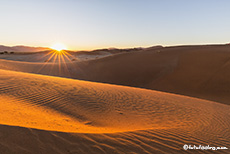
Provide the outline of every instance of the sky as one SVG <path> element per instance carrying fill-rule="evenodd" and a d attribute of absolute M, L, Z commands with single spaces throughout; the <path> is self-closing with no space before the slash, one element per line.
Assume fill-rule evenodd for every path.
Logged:
<path fill-rule="evenodd" d="M 199 44 L 221 44 L 230 42 L 229 35 L 230 37 L 230 0 L 0 0 L 0 44 L 11 46 L 17 45 L 40 46 L 49 47 L 56 43 L 61 43 L 67 46 L 68 49 L 77 50 L 88 50 L 98 48 L 106 48 L 115 47 L 119 48 L 136 47 L 144 47 L 158 45 L 169 46 L 176 45 Z"/>

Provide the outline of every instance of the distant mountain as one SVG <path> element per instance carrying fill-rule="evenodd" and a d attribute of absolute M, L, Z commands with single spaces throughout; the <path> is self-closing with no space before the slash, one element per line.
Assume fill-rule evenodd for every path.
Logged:
<path fill-rule="evenodd" d="M 8 46 L 0 45 L 0 52 L 5 52 L 3 51 L 12 52 L 37 52 L 46 50 L 50 50 L 49 48 L 45 47 L 36 47 L 22 46 L 11 46 L 13 47 Z"/>

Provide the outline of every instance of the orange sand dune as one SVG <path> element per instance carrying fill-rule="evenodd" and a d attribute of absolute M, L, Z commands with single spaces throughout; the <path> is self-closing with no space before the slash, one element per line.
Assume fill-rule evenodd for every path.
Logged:
<path fill-rule="evenodd" d="M 0 70 L 0 153 L 97 153 L 185 153 L 194 151 L 187 151 L 181 150 L 184 144 L 223 146 L 229 147 L 230 133 L 230 107 L 226 105 L 204 100 L 172 94 L 136 88 L 83 81 L 38 75 L 2 70 Z M 230 152 L 227 150 L 218 150 L 219 153 Z"/>
<path fill-rule="evenodd" d="M 152 49 L 147 49 L 140 51 L 121 54 L 95 60 L 77 63 L 77 62 L 57 64 L 47 63 L 31 63 L 0 60 L 0 69 L 13 70 L 34 73 L 57 76 L 101 82 L 145 88 L 162 91 L 179 94 L 220 102 L 225 104 L 229 104 L 230 100 L 230 45 L 214 45 L 212 46 L 183 46 Z"/>

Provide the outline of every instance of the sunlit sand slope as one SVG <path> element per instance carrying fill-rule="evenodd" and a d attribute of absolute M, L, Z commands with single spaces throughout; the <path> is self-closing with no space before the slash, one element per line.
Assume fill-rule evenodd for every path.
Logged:
<path fill-rule="evenodd" d="M 9 71 L 4 70 L 0 70 L 0 111 L 1 115 L 0 120 L 0 153 L 13 153 L 17 152 L 26 153 L 132 153 L 162 153 L 164 152 L 177 153 L 187 152 L 182 150 L 183 144 L 198 144 L 229 147 L 230 133 L 229 135 L 230 121 L 230 107 L 222 104 L 188 97 L 170 94 L 149 90 L 120 86 L 67 79 Z M 227 151 L 220 150 L 216 152 L 222 153 Z"/>

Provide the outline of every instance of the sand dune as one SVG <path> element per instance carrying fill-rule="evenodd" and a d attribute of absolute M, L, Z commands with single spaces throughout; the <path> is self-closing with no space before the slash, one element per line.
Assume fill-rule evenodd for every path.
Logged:
<path fill-rule="evenodd" d="M 94 51 L 90 52 L 81 52 L 63 51 L 62 51 L 60 55 L 58 51 L 51 50 L 47 50 L 47 51 L 38 52 L 34 52 L 26 53 L 28 52 L 22 53 L 14 53 L 0 54 L 0 59 L 10 60 L 15 61 L 29 62 L 40 63 L 59 63 L 77 61 L 75 62 L 90 60 L 97 59 L 115 54 L 119 54 L 120 53 L 101 52 L 99 52 L 95 53 Z"/>
<path fill-rule="evenodd" d="M 13 53 L 17 52 L 15 53 L 22 52 L 35 52 L 42 51 L 50 49 L 46 47 L 33 47 L 20 45 L 18 46 L 8 46 L 0 45 L 0 53 L 3 52 L 7 51 L 8 52 L 15 52 Z"/>
<path fill-rule="evenodd" d="M 230 100 L 230 47 L 229 45 L 224 46 L 190 46 L 172 47 L 154 50 L 147 50 L 143 52 L 129 53 L 106 58 L 95 61 L 90 61 L 81 68 L 85 71 L 83 75 L 74 75 L 79 78 L 87 80 L 117 84 L 139 87 L 180 94 L 219 102 L 229 104 Z"/>
<path fill-rule="evenodd" d="M 229 147 L 230 133 L 229 134 L 230 122 L 230 107 L 226 105 L 204 100 L 183 96 L 144 89 L 90 82 L 84 81 L 24 73 L 4 70 L 0 70 L 0 109 L 1 113 L 0 122 L 0 153 L 7 153 L 93 153 L 185 153 L 194 151 L 186 151 L 182 150 L 183 144 L 198 144 Z M 216 152 L 222 153 L 230 151 L 221 150 Z"/>
<path fill-rule="evenodd" d="M 108 83 L 131 86 L 151 89 L 190 96 L 214 101 L 229 104 L 230 100 L 230 93 L 229 89 L 230 85 L 230 45 L 214 45 L 212 46 L 185 46 L 161 48 L 150 48 L 135 52 L 125 53 L 91 61 L 56 64 L 48 63 L 30 63 L 10 61 L 0 60 L 0 68 L 3 69 L 50 75 L 93 81 Z"/>

